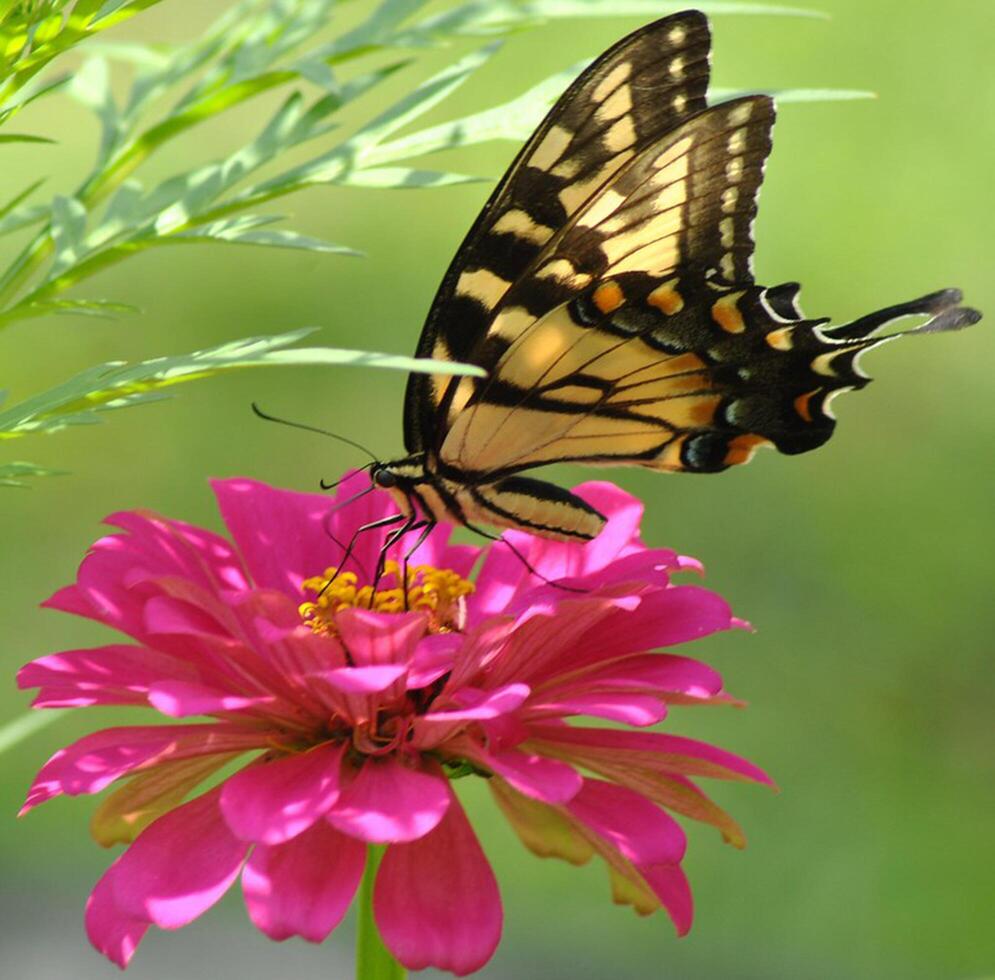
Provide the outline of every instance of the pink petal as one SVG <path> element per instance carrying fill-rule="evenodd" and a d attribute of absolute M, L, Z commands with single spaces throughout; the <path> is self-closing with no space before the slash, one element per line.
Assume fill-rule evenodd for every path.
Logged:
<path fill-rule="evenodd" d="M 363 873 L 366 857 L 366 846 L 354 838 L 340 834 L 321 820 L 292 841 L 275 846 L 257 845 L 247 863 L 242 875 L 242 886 L 249 915 L 254 924 L 271 939 L 279 941 L 298 935 L 311 942 L 321 943 L 340 922 L 349 907 Z"/>
<path fill-rule="evenodd" d="M 562 594 L 553 605 L 535 606 L 518 618 L 512 632 L 487 665 L 488 682 L 492 685 L 504 684 L 513 681 L 526 682 L 534 687 L 564 673 L 572 672 L 584 666 L 586 661 L 578 656 L 579 652 L 591 646 L 587 638 L 615 614 L 613 598 L 593 596 L 563 598 Z M 616 620 L 615 633 L 621 628 Z"/>
<path fill-rule="evenodd" d="M 222 812 L 233 833 L 243 840 L 280 844 L 307 830 L 339 799 L 341 762 L 346 746 L 325 744 L 306 752 L 247 767 L 230 778 L 222 787 L 220 802 Z"/>
<path fill-rule="evenodd" d="M 267 746 L 267 733 L 220 724 L 120 727 L 95 732 L 56 752 L 40 771 L 29 791 L 22 815 L 35 806 L 57 795 L 75 795 L 99 792 L 115 780 L 129 773 L 163 761 L 249 750 Z"/>
<path fill-rule="evenodd" d="M 242 555 L 256 586 L 281 591 L 301 600 L 300 584 L 306 578 L 321 574 L 327 566 L 334 564 L 342 552 L 324 530 L 324 521 L 332 506 L 327 496 L 280 490 L 252 480 L 239 478 L 211 481 L 222 517 Z"/>
<path fill-rule="evenodd" d="M 682 868 L 678 865 L 661 864 L 648 867 L 642 866 L 637 869 L 658 898 L 672 920 L 679 936 L 685 935 L 691 928 L 693 917 L 693 898 L 687 878 Z"/>
<path fill-rule="evenodd" d="M 84 593 L 74 584 L 59 589 L 51 596 L 40 604 L 42 608 L 52 609 L 93 619 L 94 611 Z"/>
<path fill-rule="evenodd" d="M 667 813 L 633 790 L 600 780 L 585 779 L 583 788 L 566 806 L 572 815 L 613 845 L 625 858 L 638 866 L 665 863 L 676 864 L 682 860 L 686 847 L 686 839 L 679 825 Z"/>
<path fill-rule="evenodd" d="M 374 914 L 385 945 L 403 965 L 412 971 L 432 967 L 464 976 L 480 969 L 490 959 L 501 937 L 502 911 L 496 880 L 459 803 L 454 799 L 444 819 L 432 833 L 412 843 L 391 846 L 382 860 L 374 890 Z"/>
<path fill-rule="evenodd" d="M 604 755 L 621 764 L 635 765 L 667 773 L 676 772 L 685 775 L 696 775 L 714 778 L 749 780 L 773 786 L 773 782 L 768 775 L 748 761 L 712 745 L 684 737 L 654 733 L 594 728 L 569 727 L 565 725 L 532 725 L 530 731 L 530 744 L 542 751 L 542 743 L 548 743 L 552 749 L 551 753 L 563 758 L 566 746 L 572 760 L 580 760 L 585 755 Z"/>
<path fill-rule="evenodd" d="M 142 624 L 145 632 L 154 635 L 172 635 L 217 638 L 227 638 L 230 634 L 223 624 L 209 614 L 200 606 L 169 596 L 155 596 L 144 603 Z"/>
<path fill-rule="evenodd" d="M 459 709 L 428 712 L 421 720 L 427 722 L 446 722 L 491 719 L 515 710 L 526 700 L 531 691 L 527 684 L 513 683 L 488 692 L 465 689 L 459 692 L 458 700 L 469 706 Z"/>
<path fill-rule="evenodd" d="M 341 692 L 349 694 L 365 694 L 381 692 L 389 688 L 407 672 L 407 668 L 404 664 L 388 665 L 379 666 L 343 667 L 308 675 L 323 680 Z"/>
<path fill-rule="evenodd" d="M 467 739 L 452 747 L 454 752 L 501 776 L 518 791 L 530 797 L 552 805 L 564 804 L 575 796 L 583 784 L 583 778 L 569 764 L 513 749 L 489 751 Z"/>
<path fill-rule="evenodd" d="M 122 911 L 133 918 L 147 919 L 165 929 L 179 928 L 194 920 L 219 900 L 237 877 L 249 847 L 231 834 L 218 808 L 219 789 L 215 789 L 159 818 L 142 833 L 122 856 L 116 867 L 113 883 L 116 902 Z"/>
<path fill-rule="evenodd" d="M 607 719 L 639 727 L 646 727 L 657 723 L 667 716 L 667 707 L 659 698 L 649 695 L 622 693 L 595 693 L 573 695 L 557 700 L 531 702 L 526 717 L 559 715 L 564 716 L 580 715 Z"/>
<path fill-rule="evenodd" d="M 131 918 L 120 910 L 116 902 L 114 881 L 121 857 L 110 866 L 98 882 L 87 901 L 84 921 L 89 940 L 96 949 L 122 969 L 126 968 L 133 955 L 148 929 L 150 924 L 147 920 Z"/>
<path fill-rule="evenodd" d="M 204 685 L 179 681 L 162 681 L 152 685 L 148 697 L 148 703 L 169 717 L 205 716 L 273 704 L 276 699 L 271 695 L 250 697 L 227 693 Z"/>
<path fill-rule="evenodd" d="M 554 678 L 559 673 L 574 671 L 586 665 L 606 663 L 631 654 L 690 641 L 731 627 L 731 612 L 729 606 L 719 595 L 697 586 L 674 586 L 664 589 L 653 589 L 640 596 L 639 606 L 630 610 L 612 610 L 592 621 L 582 636 L 568 648 L 558 645 L 559 657 L 555 659 L 548 655 L 542 660 L 543 672 L 530 675 L 537 683 L 539 678 Z"/>
<path fill-rule="evenodd" d="M 420 613 L 393 614 L 381 613 L 352 607 L 336 614 L 336 624 L 343 643 L 350 654 L 353 664 L 359 667 L 379 665 L 408 665 L 413 658 L 418 641 L 424 636 L 427 628 L 425 616 Z"/>
<path fill-rule="evenodd" d="M 670 693 L 678 693 L 697 698 L 713 697 L 722 691 L 722 681 L 718 672 L 702 662 L 690 658 L 659 653 L 635 655 L 577 671 L 561 680 L 552 682 L 549 689 L 558 692 L 565 690 L 581 690 L 591 687 L 613 690 L 624 688 L 647 689 Z"/>
<path fill-rule="evenodd" d="M 455 657 L 463 642 L 463 636 L 457 633 L 427 635 L 418 643 L 411 665 L 406 687 L 411 690 L 427 687 L 452 669 Z"/>
<path fill-rule="evenodd" d="M 128 542 L 135 552 L 147 556 L 148 560 L 144 563 L 155 577 L 167 574 L 185 578 L 210 591 L 225 589 L 247 589 L 248 583 L 240 559 L 230 543 L 219 535 L 178 520 L 166 518 L 148 511 L 114 512 L 104 522 L 126 532 Z"/>
<path fill-rule="evenodd" d="M 95 619 L 140 639 L 144 638 L 142 615 L 145 602 L 158 592 L 155 580 L 166 578 L 185 581 L 209 594 L 225 589 L 244 589 L 247 583 L 239 561 L 228 543 L 204 530 L 146 513 L 130 512 L 112 515 L 107 521 L 124 529 L 127 533 L 109 535 L 97 541 L 79 568 L 76 585 L 55 594 L 45 605 Z"/>
<path fill-rule="evenodd" d="M 32 704 L 36 707 L 78 707 L 99 704 L 143 704 L 150 685 L 165 678 L 196 677 L 195 670 L 182 661 L 146 647 L 116 644 L 91 649 L 71 650 L 39 658 L 21 668 L 17 676 L 18 686 L 22 689 L 37 687 L 42 688 Z"/>
<path fill-rule="evenodd" d="M 441 774 L 431 774 L 403 766 L 394 758 L 379 760 L 368 757 L 353 781 L 343 792 L 338 802 L 326 815 L 327 822 L 342 832 L 371 843 L 389 843 L 415 840 L 430 832 L 443 818 L 450 802 L 447 780 Z"/>

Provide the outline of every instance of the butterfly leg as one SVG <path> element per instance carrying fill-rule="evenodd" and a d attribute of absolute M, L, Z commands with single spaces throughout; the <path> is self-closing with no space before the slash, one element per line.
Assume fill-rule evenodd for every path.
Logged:
<path fill-rule="evenodd" d="M 380 580 L 384 573 L 389 549 L 395 545 L 404 535 L 415 528 L 424 526 L 414 511 L 409 514 L 396 515 L 398 519 L 404 519 L 404 524 L 400 527 L 395 529 L 388 534 L 380 550 L 373 580 L 373 595 L 375 595 Z"/>
<path fill-rule="evenodd" d="M 422 529 L 414 545 L 405 551 L 402 558 L 402 577 L 404 600 L 404 609 L 408 612 L 408 591 L 407 587 L 409 559 L 420 548 L 437 524 L 435 520 L 425 520 L 412 526 L 409 530 Z"/>
<path fill-rule="evenodd" d="M 511 541 L 504 537 L 492 534 L 465 520 L 463 522 L 465 527 L 483 537 L 494 542 L 504 544 L 518 559 L 530 574 L 539 579 L 546 584 L 564 591 L 584 594 L 587 590 L 565 585 L 549 579 L 536 569 L 514 545 Z"/>
<path fill-rule="evenodd" d="M 392 525 L 407 519 L 407 515 L 401 514 L 395 514 L 363 525 L 355 531 L 347 547 L 335 573 L 326 583 L 318 595 L 321 596 L 331 585 L 345 566 L 351 556 L 355 545 L 361 534 L 378 528 Z M 386 544 L 381 551 L 381 560 L 390 545 Z"/>

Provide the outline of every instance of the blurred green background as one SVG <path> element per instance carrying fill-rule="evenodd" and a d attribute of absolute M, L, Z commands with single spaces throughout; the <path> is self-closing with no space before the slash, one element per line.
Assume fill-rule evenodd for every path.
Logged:
<path fill-rule="evenodd" d="M 750 710 L 674 711 L 667 729 L 712 740 L 763 764 L 783 788 L 780 796 L 742 785 L 712 787 L 746 828 L 751 844 L 743 854 L 722 846 L 715 832 L 692 829 L 688 867 L 699 907 L 692 935 L 678 942 L 663 915 L 642 920 L 610 904 L 604 871 L 539 861 L 524 852 L 469 780 L 460 785 L 501 882 L 506 910 L 505 938 L 485 977 L 979 978 L 995 971 L 995 759 L 993 729 L 992 487 L 995 464 L 993 228 L 995 156 L 995 7 L 983 0 L 820 0 L 832 20 L 715 17 L 715 82 L 741 88 L 848 87 L 878 91 L 879 101 L 784 106 L 780 115 L 758 223 L 758 279 L 769 284 L 799 278 L 807 313 L 844 318 L 954 284 L 990 319 L 961 335 L 914 338 L 868 356 L 864 366 L 879 379 L 869 390 L 837 401 L 841 429 L 826 448 L 795 460 L 764 453 L 753 465 L 715 478 L 669 477 L 627 470 L 609 475 L 647 501 L 646 539 L 702 558 L 713 586 L 758 630 L 720 637 L 688 650 L 717 665 Z M 259 422 L 248 413 L 252 398 L 276 413 L 349 433 L 386 457 L 399 451 L 403 376 L 389 372 L 300 368 L 250 372 L 185 387 L 175 400 L 110 415 L 106 424 L 9 445 L 15 457 L 74 472 L 23 490 L 1 490 L 0 615 L 5 637 L 0 720 L 16 718 L 29 702 L 11 680 L 18 665 L 45 652 L 104 641 L 98 628 L 36 607 L 39 600 L 67 581 L 109 511 L 140 506 L 218 528 L 206 477 L 244 475 L 307 491 L 361 459 L 333 443 Z M 363 248 L 366 260 L 249 248 L 192 247 L 141 254 L 84 290 L 143 306 L 143 315 L 116 322 L 62 318 L 24 322 L 0 334 L 1 374 L 15 401 L 97 361 L 177 353 L 252 334 L 319 324 L 321 343 L 410 353 L 442 271 L 487 193 L 485 184 L 411 192 L 318 188 L 283 203 L 297 230 Z M 33 772 L 60 745 L 121 715 L 66 716 L 0 761 L 0 970 L 8 977 L 111 977 L 116 970 L 88 948 L 81 928 L 84 898 L 109 859 L 87 836 L 91 799 L 58 800 L 20 822 L 13 819 Z M 251 929 L 236 895 L 181 935 L 151 934 L 128 972 L 134 977 L 336 977 L 350 974 L 348 926 L 321 947 L 271 944 Z M 640 22 L 621 19 L 565 21 L 518 35 L 433 121 L 504 101 L 552 72 L 600 51 Z M 40 171 L 53 174 L 49 190 L 70 189 L 95 148 L 96 128 L 80 108 L 60 97 L 16 127 L 60 136 L 59 147 L 4 147 L 3 198 Z M 276 95 L 195 131 L 150 168 L 161 175 L 237 147 L 276 103 Z M 169 0 L 117 33 L 146 40 L 183 40 L 226 5 L 219 0 Z M 516 147 L 493 143 L 439 158 L 450 169 L 497 176 Z M 391 81 L 395 97 L 420 77 L 417 70 Z M 599 474 L 565 469 L 554 476 L 566 484 Z M 422 71 L 451 59 L 444 50 L 423 62 Z"/>

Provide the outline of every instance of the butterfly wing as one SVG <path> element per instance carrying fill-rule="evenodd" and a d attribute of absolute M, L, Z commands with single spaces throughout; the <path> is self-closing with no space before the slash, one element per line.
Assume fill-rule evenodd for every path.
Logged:
<path fill-rule="evenodd" d="M 417 349 L 418 356 L 474 362 L 487 355 L 482 346 L 498 306 L 513 283 L 521 279 L 557 231 L 644 146 L 652 144 L 684 120 L 704 108 L 709 75 L 710 34 L 707 19 L 695 10 L 658 20 L 622 40 L 593 63 L 561 97 L 517 157 L 483 209 L 454 258 L 436 295 Z M 439 408 L 455 391 L 452 377 L 415 374 L 410 377 L 405 402 L 405 442 L 409 453 L 433 447 L 439 438 Z"/>

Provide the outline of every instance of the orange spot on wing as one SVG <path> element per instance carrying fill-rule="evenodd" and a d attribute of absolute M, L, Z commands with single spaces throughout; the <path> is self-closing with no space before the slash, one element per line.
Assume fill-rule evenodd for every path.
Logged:
<path fill-rule="evenodd" d="M 744 332 L 746 328 L 742 314 L 736 304 L 740 294 L 725 295 L 712 306 L 712 318 L 724 331 L 737 334 Z"/>
<path fill-rule="evenodd" d="M 748 433 L 734 438 L 730 443 L 724 462 L 728 466 L 743 464 L 749 462 L 758 448 L 765 445 L 771 445 L 769 440 L 756 434 Z"/>
<path fill-rule="evenodd" d="M 666 283 L 654 289 L 648 296 L 647 300 L 650 305 L 660 310 L 667 315 L 674 315 L 684 308 L 683 296 L 674 288 L 673 283 Z"/>
<path fill-rule="evenodd" d="M 768 345 L 777 350 L 786 351 L 792 349 L 792 342 L 791 333 L 793 328 L 789 327 L 774 330 L 766 334 L 765 339 Z"/>
<path fill-rule="evenodd" d="M 595 306 L 604 314 L 610 314 L 623 305 L 625 297 L 621 288 L 615 281 L 608 281 L 597 287 L 592 296 Z"/>
<path fill-rule="evenodd" d="M 793 403 L 795 409 L 798 415 L 805 421 L 811 423 L 813 419 L 811 411 L 810 401 L 814 395 L 818 394 L 819 388 L 797 397 Z"/>

